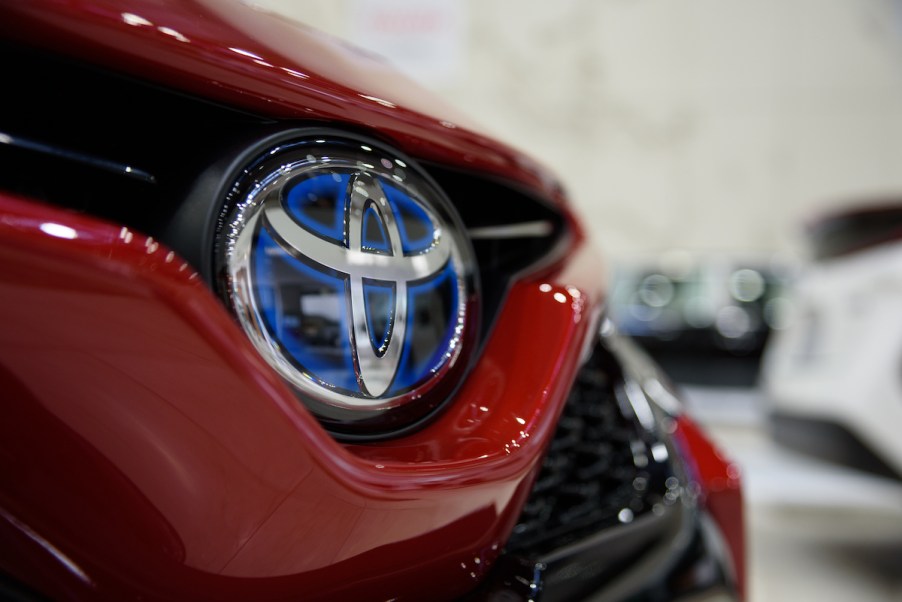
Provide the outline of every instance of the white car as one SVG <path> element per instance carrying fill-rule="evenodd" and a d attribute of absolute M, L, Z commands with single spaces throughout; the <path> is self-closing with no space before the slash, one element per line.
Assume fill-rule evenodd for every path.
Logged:
<path fill-rule="evenodd" d="M 779 442 L 855 468 L 899 479 L 902 469 L 902 355 L 902 206 L 885 206 L 830 215 L 810 225 L 809 232 L 815 259 L 797 280 L 792 296 L 792 317 L 787 328 L 773 333 L 765 353 L 761 375 L 763 387 L 772 404 L 773 434 Z"/>

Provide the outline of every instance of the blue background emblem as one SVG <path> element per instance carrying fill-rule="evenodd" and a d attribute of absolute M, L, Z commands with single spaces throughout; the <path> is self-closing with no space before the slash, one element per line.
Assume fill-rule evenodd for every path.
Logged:
<path fill-rule="evenodd" d="M 461 331 L 461 278 L 450 258 L 419 275 L 392 276 L 391 265 L 417 257 L 434 259 L 443 227 L 426 205 L 384 176 L 371 175 L 349 170 L 318 170 L 290 181 L 280 190 L 279 207 L 304 234 L 315 236 L 317 244 L 302 244 L 281 233 L 276 220 L 258 219 L 251 248 L 251 283 L 256 306 L 268 335 L 294 367 L 320 386 L 348 396 L 392 398 L 417 387 L 449 361 Z M 356 257 L 373 263 L 373 268 L 360 267 L 363 307 L 354 307 L 351 268 L 342 271 L 340 262 L 357 265 L 349 251 L 358 251 Z M 366 339 L 355 334 L 354 315 L 365 322 Z M 367 355 L 378 377 L 365 377 Z M 400 356 L 392 362 L 385 359 L 395 345 Z M 359 229 L 359 249 L 354 249 L 354 229 Z M 373 381 L 384 378 L 385 386 L 372 386 Z M 323 260 L 324 254 L 348 259 Z M 353 195 L 362 195 L 354 208 Z"/>

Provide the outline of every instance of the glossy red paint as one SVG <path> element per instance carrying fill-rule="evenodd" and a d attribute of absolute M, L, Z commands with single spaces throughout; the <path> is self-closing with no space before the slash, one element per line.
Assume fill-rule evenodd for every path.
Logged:
<path fill-rule="evenodd" d="M 226 310 L 184 262 L 156 242 L 116 225 L 0 193 L 0 313 L 0 383 L 7 420 L 0 421 L 0 569 L 57 599 L 321 599 L 420 599 L 423 590 L 452 598 L 470 589 L 490 568 L 515 521 L 571 385 L 584 344 L 592 338 L 602 301 L 599 262 L 570 214 L 571 236 L 556 263 L 514 285 L 477 365 L 451 405 L 427 427 L 409 436 L 369 446 L 340 445 L 326 433 L 256 353 Z M 461 118 L 380 63 L 325 36 L 239 4 L 198 0 L 36 0 L 0 5 L 1 35 L 294 126 L 322 121 L 380 137 L 415 158 L 497 175 L 560 204 L 565 200 L 553 177 L 525 156 L 475 133 Z M 683 417 L 676 435 L 696 461 L 706 503 L 732 546 L 739 576 L 742 572 L 741 509 L 737 478 L 693 424 Z"/>
<path fill-rule="evenodd" d="M 51 597 L 161 598 L 274 599 L 305 591 L 327 600 L 337 596 L 410 599 L 425 586 L 453 597 L 485 574 L 507 536 L 570 385 L 601 294 L 588 249 L 577 241 L 570 259 L 515 287 L 477 367 L 451 408 L 418 434 L 372 448 L 342 446 L 329 437 L 252 348 L 220 303 L 178 257 L 157 243 L 122 227 L 2 194 L 0 204 L 0 306 L 6 324 L 0 335 L 0 378 L 8 420 L 0 422 L 0 549 L 27 551 L 2 560 L 2 570 L 42 588 Z M 518 326 L 536 314 L 543 317 L 528 334 Z"/>
<path fill-rule="evenodd" d="M 476 133 L 468 119 L 376 58 L 328 36 L 288 20 L 236 2 L 205 0 L 33 0 L 0 4 L 0 31 L 3 37 L 50 50 L 263 116 L 285 120 L 340 122 L 381 137 L 412 156 L 499 175 L 537 189 L 546 198 L 560 197 L 554 178 L 530 158 Z"/>
<path fill-rule="evenodd" d="M 746 590 L 745 567 L 745 544 L 743 524 L 743 507 L 740 472 L 739 467 L 722 453 L 698 425 L 687 416 L 683 415 L 677 419 L 676 440 L 688 453 L 684 454 L 686 460 L 694 470 L 696 482 L 701 486 L 702 501 L 716 522 L 728 545 L 733 562 L 739 592 L 743 596 Z"/>

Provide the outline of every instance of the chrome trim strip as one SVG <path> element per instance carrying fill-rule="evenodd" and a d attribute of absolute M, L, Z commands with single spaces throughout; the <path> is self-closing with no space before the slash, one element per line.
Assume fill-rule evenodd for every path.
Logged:
<path fill-rule="evenodd" d="M 490 239 L 540 238 L 550 236 L 554 230 L 554 225 L 549 221 L 545 220 L 535 221 L 473 228 L 468 230 L 468 234 L 473 240 Z"/>
<path fill-rule="evenodd" d="M 0 132 L 0 144 L 29 150 L 67 160 L 78 162 L 86 165 L 143 181 L 152 184 L 156 184 L 156 178 L 148 172 L 128 165 L 67 149 L 61 148 L 40 142 Z"/>

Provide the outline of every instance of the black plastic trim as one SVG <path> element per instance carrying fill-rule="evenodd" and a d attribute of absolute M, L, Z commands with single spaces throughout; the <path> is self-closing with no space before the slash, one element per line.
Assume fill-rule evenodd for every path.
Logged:
<path fill-rule="evenodd" d="M 896 480 L 902 480 L 902 475 L 876 452 L 862 441 L 860 437 L 846 427 L 829 419 L 796 416 L 781 412 L 776 412 L 770 415 L 771 433 L 775 441 L 789 448 L 832 463 L 862 471 L 875 475 Z"/>
<path fill-rule="evenodd" d="M 0 600 L 11 602 L 46 602 L 50 599 L 32 589 L 21 582 L 0 571 Z"/>
<path fill-rule="evenodd" d="M 604 600 L 608 602 L 670 602 L 706 600 L 740 601 L 730 573 L 725 543 L 710 518 L 700 510 L 684 506 L 672 510 L 673 516 L 660 517 L 650 516 L 632 524 L 608 529 L 592 539 L 590 544 L 559 551 L 549 557 L 532 559 L 506 553 L 498 559 L 488 577 L 477 590 L 464 597 L 464 601 L 546 602 L 592 600 Z"/>

